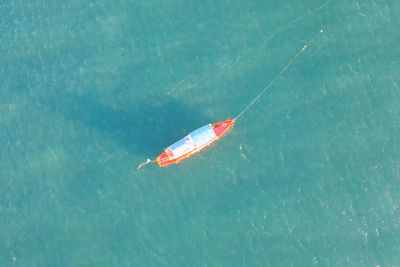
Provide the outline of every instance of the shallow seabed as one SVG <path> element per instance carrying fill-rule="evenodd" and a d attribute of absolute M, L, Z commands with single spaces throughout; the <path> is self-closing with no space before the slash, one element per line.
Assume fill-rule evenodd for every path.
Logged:
<path fill-rule="evenodd" d="M 359 1 L 336 0 L 272 1 L 203 1 L 5 0 L 0 6 L 0 231 L 0 262 L 6 266 L 363 266 L 400 266 L 400 82 L 400 1 Z M 236 116 L 320 29 L 325 30 L 253 107 L 240 118 L 232 131 L 212 147 L 175 166 L 163 168 L 151 164 L 136 171 L 138 164 L 161 153 L 164 148 L 200 126 Z"/>

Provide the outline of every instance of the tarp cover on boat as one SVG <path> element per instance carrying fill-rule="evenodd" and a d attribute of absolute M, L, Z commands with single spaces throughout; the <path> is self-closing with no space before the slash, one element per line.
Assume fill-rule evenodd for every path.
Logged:
<path fill-rule="evenodd" d="M 196 147 L 201 147 L 205 145 L 213 140 L 217 137 L 215 133 L 210 124 L 208 124 L 190 133 L 190 136 L 193 140 Z"/>
<path fill-rule="evenodd" d="M 170 148 L 174 158 L 177 158 L 197 148 L 199 148 L 209 143 L 217 137 L 215 133 L 210 124 L 208 124 L 192 132 L 187 136 L 178 141 L 169 147 Z"/>
<path fill-rule="evenodd" d="M 174 158 L 177 158 L 181 156 L 194 149 L 195 149 L 195 147 L 194 143 L 190 137 L 186 136 L 172 145 L 171 144 L 170 148 L 172 151 Z"/>

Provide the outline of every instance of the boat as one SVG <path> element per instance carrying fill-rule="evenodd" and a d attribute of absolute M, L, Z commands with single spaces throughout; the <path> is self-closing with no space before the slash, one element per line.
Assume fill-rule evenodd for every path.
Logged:
<path fill-rule="evenodd" d="M 276 79 L 281 76 L 296 59 L 301 54 L 305 51 L 305 50 L 323 30 L 321 29 L 319 34 L 315 35 L 288 63 L 267 85 L 238 115 L 232 119 L 229 118 L 224 121 L 206 125 L 190 133 L 180 140 L 168 147 L 154 160 L 147 159 L 147 161 L 140 164 L 137 168 L 138 169 L 147 164 L 153 162 L 157 162 L 160 167 L 162 167 L 179 162 L 202 150 L 213 143 L 232 128 L 236 120 L 244 114 L 272 85 Z"/>
<path fill-rule="evenodd" d="M 181 160 L 185 159 L 209 146 L 230 130 L 234 125 L 235 119 L 228 118 L 224 121 L 219 122 L 205 125 L 193 131 L 183 138 L 166 148 L 164 150 L 156 159 L 157 163 L 161 167 L 180 162 Z"/>

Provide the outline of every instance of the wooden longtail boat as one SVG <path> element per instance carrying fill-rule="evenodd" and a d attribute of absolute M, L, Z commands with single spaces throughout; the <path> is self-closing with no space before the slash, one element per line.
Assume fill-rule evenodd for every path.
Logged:
<path fill-rule="evenodd" d="M 183 138 L 167 148 L 154 160 L 147 159 L 147 161 L 139 165 L 137 169 L 151 162 L 157 162 L 161 167 L 176 163 L 200 151 L 217 140 L 230 129 L 234 126 L 235 121 L 253 105 L 268 89 L 279 76 L 286 71 L 289 66 L 294 62 L 297 57 L 305 51 L 305 50 L 318 35 L 315 35 L 289 62 L 274 79 L 272 79 L 264 89 L 254 98 L 250 104 L 249 104 L 233 119 L 228 118 L 227 120 L 212 124 L 208 124 L 192 132 Z M 324 32 L 321 28 L 320 33 Z"/>
<path fill-rule="evenodd" d="M 235 119 L 232 120 L 228 118 L 227 120 L 212 124 L 208 124 L 192 132 L 183 138 L 172 145 L 166 148 L 156 159 L 157 163 L 161 167 L 176 163 L 200 151 L 210 145 L 217 140 L 230 129 L 234 126 Z"/>

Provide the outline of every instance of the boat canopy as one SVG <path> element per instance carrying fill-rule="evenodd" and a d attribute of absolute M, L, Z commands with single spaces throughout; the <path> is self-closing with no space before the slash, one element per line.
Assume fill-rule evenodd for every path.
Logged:
<path fill-rule="evenodd" d="M 217 137 L 210 123 L 192 132 L 187 136 L 178 141 L 165 150 L 169 153 L 169 148 L 171 151 L 174 159 L 182 156 L 189 152 L 202 147 L 206 145 L 212 141 L 217 138 Z"/>
<path fill-rule="evenodd" d="M 198 147 L 198 148 L 208 144 L 209 143 L 213 140 L 217 138 L 217 137 L 210 123 L 190 133 L 189 135 L 192 139 L 196 147 Z"/>
<path fill-rule="evenodd" d="M 186 136 L 172 145 L 170 147 L 174 157 L 175 158 L 179 157 L 187 153 L 196 148 L 194 143 L 192 139 L 188 136 Z"/>

